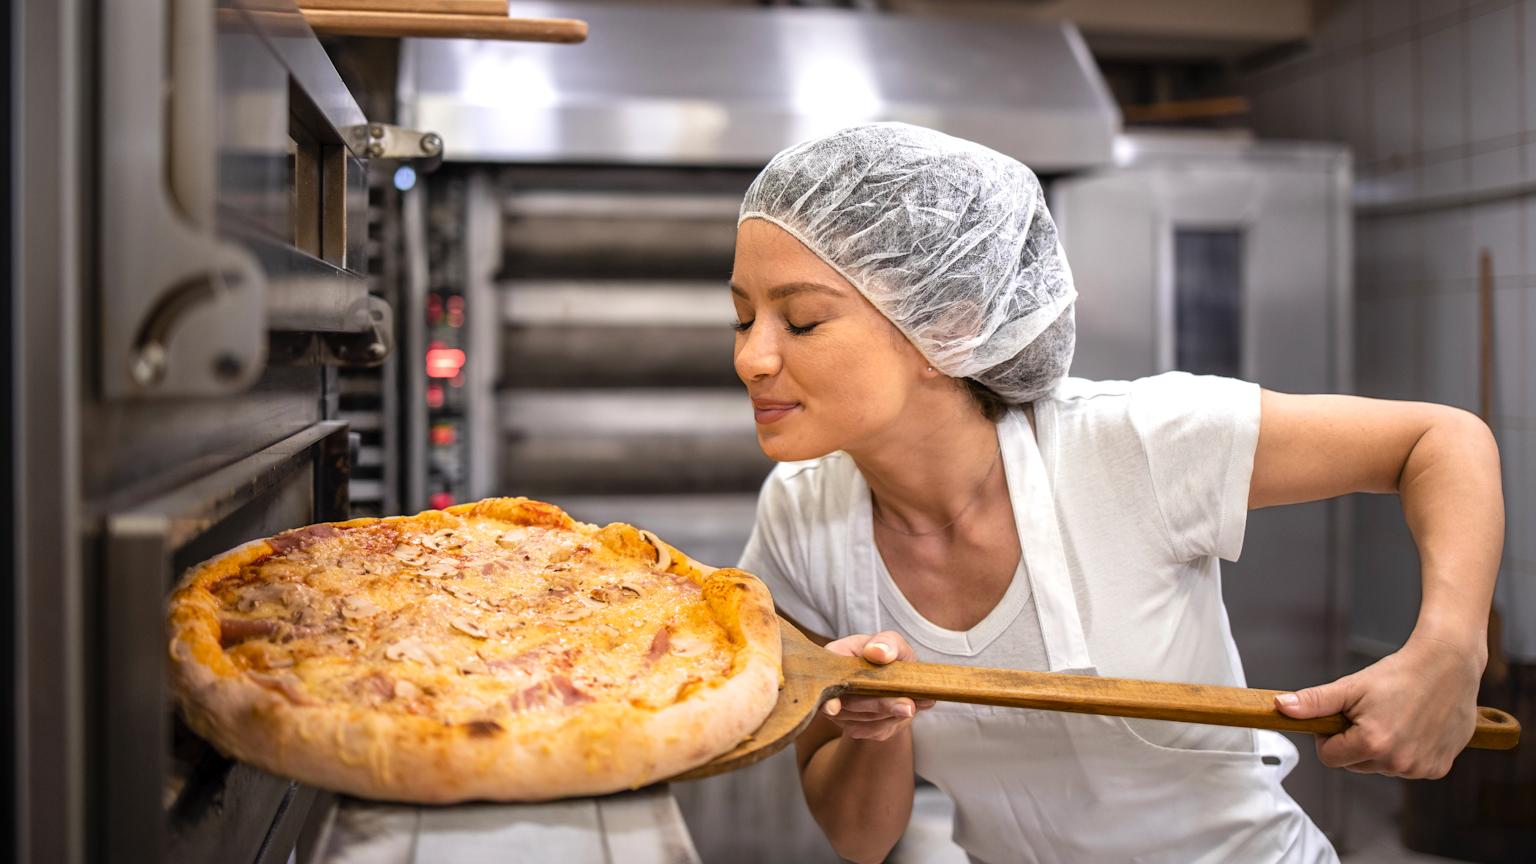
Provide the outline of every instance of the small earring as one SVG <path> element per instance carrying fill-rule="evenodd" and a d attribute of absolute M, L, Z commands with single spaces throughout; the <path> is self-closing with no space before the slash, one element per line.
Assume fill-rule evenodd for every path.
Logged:
<path fill-rule="evenodd" d="M 933 367 L 928 365 L 927 370 L 928 372 L 932 372 L 935 371 Z"/>

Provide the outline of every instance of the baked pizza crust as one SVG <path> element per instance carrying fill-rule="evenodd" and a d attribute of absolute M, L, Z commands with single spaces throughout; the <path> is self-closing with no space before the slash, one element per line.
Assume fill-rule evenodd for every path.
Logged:
<path fill-rule="evenodd" d="M 170 602 L 170 667 L 173 686 L 189 726 L 229 756 L 311 784 L 367 798 L 434 803 L 474 800 L 534 801 L 631 789 L 686 771 L 733 747 L 758 727 L 777 701 L 781 664 L 778 622 L 767 587 L 743 570 L 702 566 L 652 535 L 618 523 L 600 529 L 575 521 L 551 504 L 518 498 L 494 499 L 449 508 L 446 513 L 465 518 L 478 516 L 585 532 L 608 547 L 650 564 L 662 564 L 658 551 L 667 556 L 665 571 L 693 580 L 737 652 L 730 675 L 703 682 L 672 704 L 654 710 L 615 700 L 584 704 L 558 727 L 531 735 L 514 724 L 451 724 L 426 716 L 392 714 L 345 703 L 301 704 L 254 680 L 227 657 L 220 643 L 220 601 L 207 587 L 275 551 L 265 539 L 246 544 L 191 569 Z M 440 518 L 435 510 L 415 516 L 330 523 L 339 529 L 381 522 Z"/>

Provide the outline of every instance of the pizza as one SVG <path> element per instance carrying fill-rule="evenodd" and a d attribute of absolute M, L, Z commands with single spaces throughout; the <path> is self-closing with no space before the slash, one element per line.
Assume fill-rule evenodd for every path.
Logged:
<path fill-rule="evenodd" d="M 189 727 L 229 756 L 302 782 L 367 798 L 428 803 L 474 800 L 536 800 L 619 791 L 675 775 L 731 748 L 758 727 L 775 704 L 781 674 L 778 622 L 766 587 L 744 571 L 700 565 L 652 534 L 621 523 L 600 527 L 576 521 L 554 505 L 523 498 L 494 498 L 410 516 L 313 525 L 246 544 L 190 569 L 168 602 L 169 652 L 173 688 Z"/>

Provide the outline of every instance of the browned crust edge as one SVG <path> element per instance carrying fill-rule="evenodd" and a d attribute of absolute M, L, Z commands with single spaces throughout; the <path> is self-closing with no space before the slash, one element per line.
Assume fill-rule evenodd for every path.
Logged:
<path fill-rule="evenodd" d="M 738 647 L 733 674 L 702 686 L 671 706 L 652 711 L 624 703 L 602 702 L 587 706 L 551 735 L 522 733 L 515 727 L 485 738 L 429 718 L 388 715 L 354 706 L 296 704 L 249 679 L 230 662 L 219 645 L 218 603 L 206 586 L 272 550 L 265 540 L 256 540 L 190 569 L 169 602 L 170 675 L 188 724 L 227 755 L 307 783 L 368 798 L 435 803 L 481 800 L 528 801 L 607 793 L 640 786 L 685 771 L 731 748 L 758 727 L 776 703 L 781 664 L 778 623 L 767 587 L 745 571 L 700 565 L 671 546 L 669 571 L 700 583 L 710 609 Z M 520 497 L 461 504 L 445 512 L 464 517 L 482 516 L 520 523 L 564 527 L 594 536 L 609 532 L 605 545 L 646 543 L 635 528 L 617 523 L 602 529 L 575 521 L 555 506 Z M 429 510 L 416 516 L 329 523 L 341 527 L 358 527 L 376 522 L 415 521 L 430 526 L 441 512 Z"/>

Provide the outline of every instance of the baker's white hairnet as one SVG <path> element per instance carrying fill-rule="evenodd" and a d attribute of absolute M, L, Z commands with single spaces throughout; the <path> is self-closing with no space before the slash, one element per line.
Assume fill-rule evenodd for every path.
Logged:
<path fill-rule="evenodd" d="M 917 347 L 933 366 L 951 377 L 976 379 L 1009 402 L 1023 404 L 1045 394 L 1067 373 L 1075 343 L 1073 280 L 1038 179 L 1023 163 L 985 147 L 926 128 L 899 123 L 877 123 L 851 127 L 786 149 L 774 157 L 746 191 L 738 222 L 759 217 L 784 228 L 849 281 Z"/>

